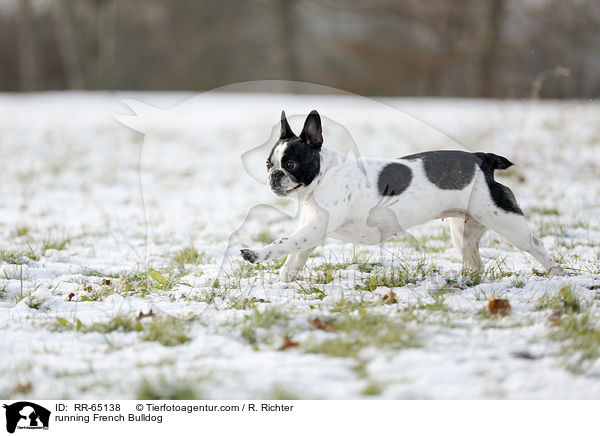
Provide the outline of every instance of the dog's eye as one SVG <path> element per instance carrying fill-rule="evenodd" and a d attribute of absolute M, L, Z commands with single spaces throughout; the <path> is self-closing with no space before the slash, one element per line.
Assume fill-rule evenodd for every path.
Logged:
<path fill-rule="evenodd" d="M 288 161 L 287 161 L 285 165 L 288 170 L 292 170 L 296 169 L 297 165 L 298 164 L 294 161 L 290 161 L 292 160 Z"/>
<path fill-rule="evenodd" d="M 273 167 L 273 165 L 270 161 L 266 161 L 266 165 L 267 169 L 269 169 Z"/>

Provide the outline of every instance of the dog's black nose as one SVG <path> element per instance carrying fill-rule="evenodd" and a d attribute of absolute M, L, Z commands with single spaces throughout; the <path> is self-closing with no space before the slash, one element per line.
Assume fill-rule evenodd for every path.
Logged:
<path fill-rule="evenodd" d="M 282 178 L 284 177 L 285 173 L 281 170 L 275 170 L 270 174 L 270 179 L 271 185 L 278 186 Z"/>

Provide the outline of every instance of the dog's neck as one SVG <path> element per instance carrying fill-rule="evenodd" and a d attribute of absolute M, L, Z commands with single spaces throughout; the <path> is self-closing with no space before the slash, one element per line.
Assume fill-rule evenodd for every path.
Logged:
<path fill-rule="evenodd" d="M 345 164 L 349 158 L 352 159 L 351 157 L 331 148 L 323 148 L 320 153 L 320 169 L 318 174 L 310 184 L 304 189 L 302 193 L 299 193 L 297 199 L 299 202 L 303 202 L 307 200 L 319 186 L 324 174 L 334 168 L 341 165 Z"/>

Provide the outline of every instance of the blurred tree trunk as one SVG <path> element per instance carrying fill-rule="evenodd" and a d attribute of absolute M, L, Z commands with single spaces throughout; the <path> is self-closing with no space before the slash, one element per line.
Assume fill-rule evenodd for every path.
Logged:
<path fill-rule="evenodd" d="M 19 0 L 18 5 L 17 23 L 19 68 L 21 87 L 22 91 L 33 91 L 41 88 L 38 71 L 37 58 L 37 49 L 35 28 L 30 0 Z"/>
<path fill-rule="evenodd" d="M 78 39 L 81 35 L 76 35 L 72 6 L 70 0 L 55 0 L 53 6 L 53 13 L 58 45 L 66 78 L 67 86 L 68 89 L 84 89 L 84 77 L 80 60 L 80 53 L 78 45 Z"/>
<path fill-rule="evenodd" d="M 504 0 L 489 0 L 488 5 L 487 18 L 485 27 L 486 31 L 486 35 L 482 44 L 483 46 L 478 75 L 475 88 L 475 95 L 478 97 L 493 97 L 494 75 L 498 53 L 498 48 L 501 37 L 501 32 L 500 28 L 504 12 Z"/>
<path fill-rule="evenodd" d="M 97 66 L 96 87 L 103 89 L 111 88 L 114 86 L 113 82 L 115 62 L 117 29 L 116 22 L 116 7 L 115 0 L 99 0 L 97 3 L 97 33 L 96 37 L 97 49 Z"/>
<path fill-rule="evenodd" d="M 274 44 L 275 48 L 275 62 L 279 71 L 278 77 L 291 81 L 298 80 L 298 73 L 294 53 L 295 20 L 293 14 L 293 0 L 272 0 L 275 10 L 275 17 L 277 29 L 275 36 L 277 39 Z M 281 88 L 278 92 L 293 92 L 295 87 L 292 83 L 282 84 Z"/>

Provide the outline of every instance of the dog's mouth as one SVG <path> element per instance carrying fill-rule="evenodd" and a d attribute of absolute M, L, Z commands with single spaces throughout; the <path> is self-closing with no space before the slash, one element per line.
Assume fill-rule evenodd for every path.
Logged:
<path fill-rule="evenodd" d="M 295 191 L 300 188 L 303 185 L 299 183 L 297 185 L 293 187 L 288 189 L 284 189 L 280 187 L 276 186 L 271 186 L 272 191 L 277 195 L 283 197 L 284 197 Z"/>

